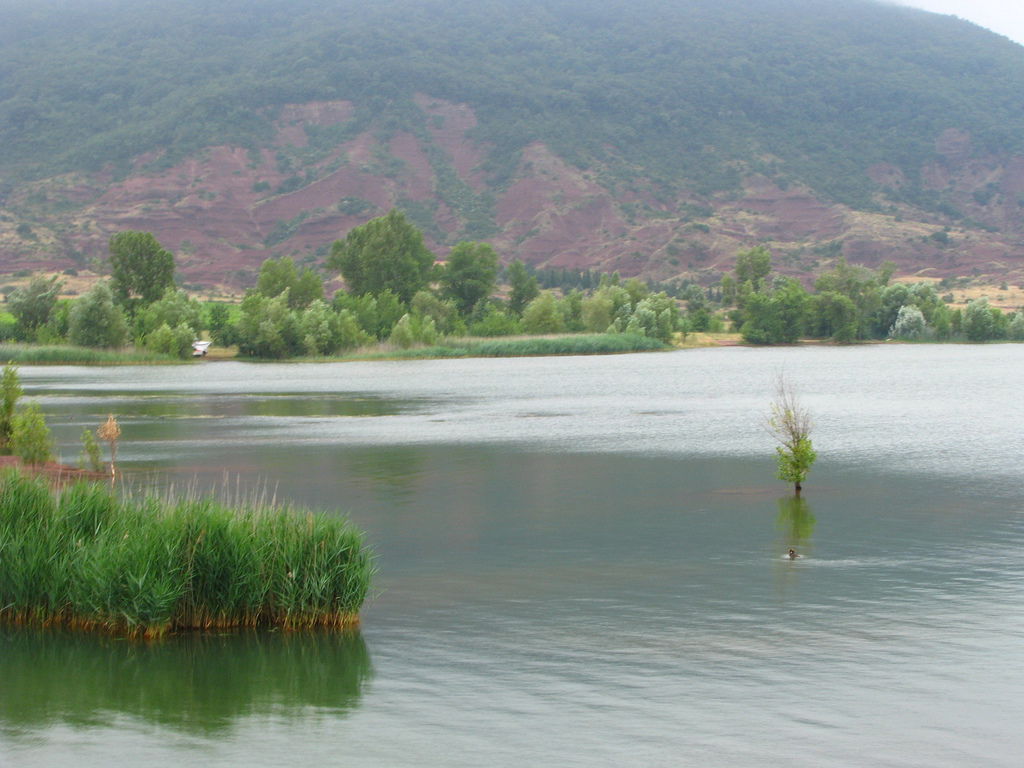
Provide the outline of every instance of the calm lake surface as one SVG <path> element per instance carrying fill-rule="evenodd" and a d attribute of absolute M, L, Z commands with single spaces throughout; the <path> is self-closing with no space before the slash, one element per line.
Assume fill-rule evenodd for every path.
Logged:
<path fill-rule="evenodd" d="M 1024 538 L 1021 459 L 1024 455 L 1024 345 L 699 350 L 628 356 L 293 365 L 217 363 L 153 368 L 21 368 L 25 390 L 43 405 L 65 461 L 76 461 L 83 427 L 95 428 L 113 411 L 122 423 L 121 466 L 139 487 L 215 488 L 229 496 L 263 495 L 348 515 L 369 534 L 380 572 L 359 633 L 343 637 L 264 634 L 177 637 L 156 645 L 0 628 L 0 766 L 119 765 L 764 766 L 778 760 L 809 766 L 1020 766 L 1024 752 Z M 774 477 L 773 444 L 762 423 L 780 370 L 815 414 L 818 460 L 799 504 Z M 791 545 L 804 555 L 794 562 L 782 557 Z"/>

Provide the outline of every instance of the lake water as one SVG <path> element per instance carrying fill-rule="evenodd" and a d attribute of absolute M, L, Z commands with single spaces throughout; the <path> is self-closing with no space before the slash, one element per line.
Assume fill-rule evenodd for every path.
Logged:
<path fill-rule="evenodd" d="M 1024 507 L 1022 495 L 1024 345 L 718 349 L 605 357 L 279 365 L 204 363 L 192 367 L 20 369 L 25 390 L 42 404 L 65 460 L 76 460 L 82 427 L 95 428 L 113 411 L 122 423 L 121 466 L 138 486 L 215 488 L 227 496 L 259 494 L 349 515 L 369 536 L 381 569 L 359 633 L 347 636 L 258 634 L 178 637 L 156 644 L 0 628 L 0 765 L 27 766 L 356 764 L 362 766 L 762 766 L 778 761 L 817 766 L 1020 766 L 1024 747 Z M 799 504 L 774 476 L 773 443 L 762 426 L 778 373 L 784 372 L 814 414 L 818 459 Z M 791 545 L 804 555 L 793 562 L 782 556 Z"/>

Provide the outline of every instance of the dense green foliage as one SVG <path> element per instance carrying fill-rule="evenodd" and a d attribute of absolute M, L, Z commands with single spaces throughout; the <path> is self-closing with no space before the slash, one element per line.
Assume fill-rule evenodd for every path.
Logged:
<path fill-rule="evenodd" d="M 1016 85 L 1024 80 L 1024 50 L 1005 39 L 952 18 L 864 0 L 405 0 L 357 3 L 353 0 L 228 0 L 213 5 L 199 0 L 86 0 L 70 5 L 52 0 L 9 0 L 0 32 L 0 162 L 6 175 L 37 177 L 74 168 L 125 167 L 143 151 L 168 150 L 158 162 L 169 162 L 212 144 L 254 146 L 271 138 L 271 122 L 283 104 L 325 99 L 350 99 L 359 107 L 349 124 L 312 130 L 312 149 L 339 143 L 362 130 L 426 132 L 427 119 L 410 97 L 418 92 L 472 106 L 480 122 L 474 134 L 492 148 L 486 167 L 495 185 L 508 178 L 521 148 L 539 139 L 579 166 L 601 167 L 611 186 L 645 176 L 667 190 L 685 184 L 700 191 L 728 188 L 738 180 L 736 160 L 781 179 L 798 179 L 838 199 L 867 205 L 872 188 L 864 169 L 882 160 L 901 167 L 910 181 L 899 194 L 922 205 L 943 204 L 919 183 L 920 164 L 933 156 L 935 136 L 950 127 L 971 131 L 976 151 L 1012 152 L 1024 148 L 1024 110 Z M 442 157 L 430 157 L 442 183 L 441 196 L 480 238 L 487 235 L 488 202 L 459 184 Z"/>
<path fill-rule="evenodd" d="M 441 355 L 463 354 L 471 347 L 460 338 L 595 333 L 657 340 L 657 345 L 673 344 L 680 332 L 723 330 L 726 316 L 749 344 L 790 344 L 806 336 L 845 343 L 874 337 L 919 340 L 962 338 L 972 341 L 999 339 L 1024 340 L 1024 315 L 1003 313 L 983 300 L 971 301 L 963 312 L 949 309 L 931 284 L 890 284 L 891 264 L 874 271 L 838 259 L 831 270 L 818 275 L 813 294 L 797 280 L 772 274 L 772 253 L 762 245 L 737 254 L 735 270 L 709 289 L 693 283 L 671 286 L 672 294 L 634 277 L 622 282 L 619 275 L 561 271 L 561 291 L 540 291 L 536 274 L 516 260 L 506 270 L 507 289 L 497 290 L 498 258 L 491 245 L 474 242 L 457 243 L 447 264 L 435 264 L 419 230 L 396 209 L 357 228 L 333 246 L 329 266 L 344 270 L 352 292 L 338 291 L 329 304 L 323 300 L 323 279 L 309 267 L 300 272 L 290 257 L 265 260 L 256 285 L 236 307 L 214 303 L 205 307 L 182 290 L 167 288 L 159 300 L 129 299 L 135 310 L 130 328 L 107 283 L 98 283 L 79 299 L 56 301 L 54 281 L 34 278 L 22 294 L 47 307 L 38 312 L 34 336 L 40 341 L 68 341 L 79 347 L 120 347 L 130 340 L 162 359 L 191 357 L 193 342 L 206 328 L 218 346 L 236 346 L 240 355 L 260 359 L 350 356 L 356 350 L 378 341 L 400 351 L 429 348 Z M 134 356 L 90 357 L 82 350 L 55 346 L 15 348 L 18 362 L 139 362 Z"/>
<path fill-rule="evenodd" d="M 52 459 L 53 443 L 50 431 L 46 423 L 45 418 L 38 404 L 33 402 L 19 409 L 14 417 L 11 441 L 12 452 L 25 463 L 32 465 L 42 464 Z"/>
<path fill-rule="evenodd" d="M 199 301 L 189 297 L 184 290 L 168 288 L 162 298 L 139 310 L 135 319 L 135 339 L 148 349 L 156 353 L 182 359 L 192 357 L 192 344 L 203 325 L 203 311 Z"/>
<path fill-rule="evenodd" d="M 490 296 L 495 289 L 498 270 L 498 256 L 489 244 L 476 242 L 459 242 L 451 251 L 440 277 L 443 296 L 454 301 L 459 312 L 467 315 L 479 301 Z"/>
<path fill-rule="evenodd" d="M 252 504 L 230 509 L 211 500 L 120 499 L 102 485 L 82 484 L 54 492 L 43 483 L 10 472 L 0 477 L 0 620 L 33 624 L 61 624 L 88 629 L 151 636 L 177 629 L 218 629 L 231 627 L 340 628 L 355 624 L 374 568 L 360 533 L 339 517 Z"/>
<path fill-rule="evenodd" d="M 14 429 L 14 422 L 17 404 L 23 393 L 16 367 L 10 361 L 3 369 L 0 379 L 0 454 L 8 455 L 12 453 L 12 440 Z"/>
<path fill-rule="evenodd" d="M 288 291 L 287 302 L 291 309 L 304 309 L 313 302 L 324 299 L 323 280 L 316 272 L 307 267 L 299 270 L 292 259 L 288 257 L 268 259 L 262 263 L 255 291 L 268 298 L 274 298 Z"/>
<path fill-rule="evenodd" d="M 350 291 L 356 295 L 377 294 L 391 290 L 402 302 L 408 302 L 415 293 L 427 285 L 435 257 L 424 245 L 422 233 L 397 209 L 393 209 L 384 216 L 373 219 L 349 231 L 345 238 L 334 243 L 327 264 L 328 268 L 340 271 Z"/>
<path fill-rule="evenodd" d="M 45 278 L 39 274 L 32 278 L 27 286 L 13 291 L 7 299 L 8 309 L 17 321 L 16 333 L 22 340 L 33 340 L 39 328 L 48 322 L 57 304 L 58 296 L 63 285 L 63 281 L 56 277 Z"/>
<path fill-rule="evenodd" d="M 136 304 L 147 305 L 161 298 L 167 290 L 173 287 L 174 273 L 174 255 L 163 248 L 150 232 L 122 231 L 111 237 L 109 245 L 111 274 L 110 287 L 115 299 L 132 313 Z"/>
<path fill-rule="evenodd" d="M 989 341 L 1007 339 L 1024 341 L 1024 316 L 1019 312 L 1006 314 L 983 299 L 971 300 L 962 311 L 948 307 L 931 283 L 890 283 L 892 267 L 888 264 L 876 271 L 838 260 L 832 269 L 820 275 L 815 282 L 815 292 L 810 292 L 796 280 L 771 275 L 771 258 L 763 264 L 756 282 L 739 267 L 745 261 L 741 253 L 736 274 L 727 277 L 731 290 L 721 292 L 723 301 L 731 300 L 736 307 L 727 313 L 734 326 L 749 344 L 792 344 L 802 337 L 827 339 L 840 343 L 872 339 Z"/>
<path fill-rule="evenodd" d="M 4 366 L 0 383 L 0 454 L 7 455 L 13 454 L 28 464 L 41 464 L 51 459 L 53 446 L 51 435 L 42 412 L 37 403 L 33 402 L 21 406 L 17 405 L 23 394 L 17 367 L 11 362 Z"/>
<path fill-rule="evenodd" d="M 519 259 L 512 261 L 506 271 L 507 280 L 510 286 L 509 303 L 509 309 L 513 314 L 521 315 L 527 305 L 537 297 L 539 293 L 538 279 L 529 273 L 526 267 Z"/>
<path fill-rule="evenodd" d="M 69 313 L 68 339 L 73 345 L 87 347 L 102 347 L 111 348 L 123 346 L 128 338 L 128 326 L 121 308 L 114 303 L 112 291 L 105 283 L 97 283 L 93 288 L 75 302 Z"/>

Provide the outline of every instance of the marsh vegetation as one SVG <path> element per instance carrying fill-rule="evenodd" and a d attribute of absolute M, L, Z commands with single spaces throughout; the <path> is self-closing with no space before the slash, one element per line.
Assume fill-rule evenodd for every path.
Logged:
<path fill-rule="evenodd" d="M 0 477 L 0 620 L 24 625 L 59 626 L 154 638 L 176 630 L 278 627 L 286 629 L 341 628 L 356 626 L 374 568 L 361 534 L 342 518 L 253 502 L 229 506 L 208 498 L 120 497 L 100 483 L 81 483 L 58 489 L 11 471 Z"/>

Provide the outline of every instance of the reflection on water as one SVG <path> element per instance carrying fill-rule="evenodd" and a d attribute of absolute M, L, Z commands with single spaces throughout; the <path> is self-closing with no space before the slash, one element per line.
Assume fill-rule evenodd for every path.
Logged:
<path fill-rule="evenodd" d="M 366 481 L 373 486 L 383 489 L 399 497 L 409 498 L 415 493 L 423 468 L 424 460 L 422 451 L 407 447 L 387 448 L 370 447 L 353 456 L 348 469 L 355 477 Z"/>
<path fill-rule="evenodd" d="M 778 514 L 776 521 L 777 528 L 782 534 L 784 551 L 792 548 L 802 553 L 810 542 L 817 521 L 812 512 L 806 497 L 793 495 L 777 499 Z"/>
<path fill-rule="evenodd" d="M 0 626 L 0 733 L 18 737 L 55 723 L 101 726 L 123 715 L 182 732 L 208 736 L 230 728 L 244 717 L 271 715 L 286 720 L 303 717 L 310 707 L 341 714 L 357 705 L 373 674 L 367 646 L 359 633 L 337 634 L 236 633 L 221 635 L 186 634 L 154 643 L 135 643 L 117 639 L 53 631 L 32 631 Z"/>
<path fill-rule="evenodd" d="M 297 417 L 304 418 L 353 417 L 374 417 L 394 415 L 415 410 L 419 405 L 415 400 L 389 398 L 361 393 L 319 393 L 312 397 L 307 393 L 265 393 L 258 395 L 241 393 L 184 395 L 178 392 L 149 393 L 141 395 L 123 391 L 104 393 L 108 408 L 124 409 L 136 419 L 258 417 Z M 90 401 L 90 392 L 52 392 L 42 389 L 35 394 L 47 399 L 47 411 L 54 414 L 67 413 L 81 415 L 82 405 Z"/>

